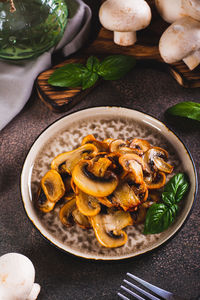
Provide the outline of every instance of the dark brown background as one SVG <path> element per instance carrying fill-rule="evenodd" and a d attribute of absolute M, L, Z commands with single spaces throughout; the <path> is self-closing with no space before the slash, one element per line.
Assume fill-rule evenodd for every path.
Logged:
<path fill-rule="evenodd" d="M 34 89 L 32 96 L 23 110 L 0 134 L 0 251 L 0 255 L 10 252 L 18 252 L 28 256 L 34 264 L 36 269 L 36 282 L 40 283 L 42 288 L 38 300 L 88 299 L 117 299 L 116 293 L 127 271 L 131 272 L 159 286 L 179 294 L 189 300 L 200 294 L 200 263 L 199 242 L 200 212 L 199 195 L 188 220 L 176 236 L 160 247 L 148 253 L 128 260 L 111 262 L 92 261 L 81 259 L 58 250 L 47 242 L 32 225 L 24 211 L 20 194 L 20 176 L 24 160 L 29 149 L 39 133 L 54 121 L 67 113 L 56 114 L 51 112 L 38 98 Z M 124 78 L 116 82 L 104 82 L 90 93 L 84 100 L 68 112 L 70 113 L 83 108 L 106 105 L 123 106 L 139 110 L 148 113 L 162 121 L 177 133 L 191 152 L 199 175 L 200 147 L 200 127 L 198 122 L 166 117 L 164 113 L 169 106 L 182 101 L 195 101 L 200 103 L 200 88 L 192 89 L 186 89 L 178 85 L 174 79 L 159 66 L 141 62 Z M 98 1 L 87 0 L 94 12 L 94 21 L 98 8 Z"/>

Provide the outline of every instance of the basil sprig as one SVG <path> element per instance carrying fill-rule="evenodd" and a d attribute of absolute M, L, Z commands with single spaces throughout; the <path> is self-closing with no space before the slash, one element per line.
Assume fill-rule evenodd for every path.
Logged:
<path fill-rule="evenodd" d="M 167 113 L 172 115 L 184 117 L 192 119 L 199 121 L 200 121 L 200 103 L 192 102 L 181 102 L 171 107 L 166 111 Z"/>
<path fill-rule="evenodd" d="M 94 85 L 99 78 L 103 78 L 105 80 L 115 80 L 119 79 L 132 69 L 136 62 L 134 58 L 130 56 L 122 55 L 112 55 L 107 57 L 101 62 L 98 58 L 94 56 L 90 56 L 87 61 L 86 65 L 75 63 L 71 63 L 57 69 L 53 73 L 48 80 L 48 83 L 53 86 L 62 87 L 74 88 L 80 86 L 84 90 Z"/>
<path fill-rule="evenodd" d="M 168 228 L 174 221 L 178 211 L 178 204 L 181 200 L 188 189 L 189 185 L 188 181 L 183 173 L 178 173 L 170 179 L 170 180 L 166 185 L 162 194 L 162 203 L 155 203 L 148 209 L 145 221 L 144 234 L 154 234 L 162 232 Z"/>

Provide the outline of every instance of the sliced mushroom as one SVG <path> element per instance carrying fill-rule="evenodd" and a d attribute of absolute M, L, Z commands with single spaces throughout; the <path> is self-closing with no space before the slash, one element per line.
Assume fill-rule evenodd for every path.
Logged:
<path fill-rule="evenodd" d="M 40 185 L 38 190 L 37 195 L 35 199 L 35 206 L 40 210 L 45 213 L 47 213 L 53 210 L 54 207 L 56 203 L 54 202 L 50 202 L 52 201 L 48 200 L 43 190 Z"/>
<path fill-rule="evenodd" d="M 101 210 L 101 206 L 97 198 L 93 196 L 87 194 L 80 190 L 81 189 L 76 188 L 76 203 L 77 207 L 82 214 L 86 216 L 93 216 L 97 215 L 100 211 Z"/>
<path fill-rule="evenodd" d="M 98 153 L 98 149 L 92 144 L 85 144 L 81 146 L 72 151 L 62 153 L 55 157 L 51 163 L 51 169 L 57 170 L 59 172 L 68 172 L 70 175 L 75 165 L 82 159 L 89 159 L 96 155 Z"/>
<path fill-rule="evenodd" d="M 130 148 L 132 148 L 136 150 L 137 150 L 138 154 L 138 155 L 142 155 L 148 150 L 152 147 L 151 146 L 149 142 L 143 139 L 134 138 L 130 144 Z"/>
<path fill-rule="evenodd" d="M 135 176 L 134 178 L 133 174 L 129 173 L 124 179 L 129 185 L 137 197 L 140 201 L 142 203 L 146 201 L 148 197 L 148 189 L 146 184 L 143 180 L 141 183 L 136 183 L 135 180 Z"/>
<path fill-rule="evenodd" d="M 153 172 L 153 171 L 158 169 L 159 170 L 167 173 L 171 173 L 173 170 L 173 166 L 169 165 L 171 164 L 166 163 L 164 159 L 166 159 L 168 156 L 168 152 L 165 150 L 161 148 L 157 147 L 154 147 L 150 149 L 145 153 L 143 158 L 145 163 L 148 165 L 149 165 L 150 170 Z"/>
<path fill-rule="evenodd" d="M 93 161 L 91 162 L 93 162 L 89 168 L 88 166 L 88 170 L 96 176 L 99 177 L 104 177 L 107 170 L 110 166 L 112 164 L 111 160 L 107 159 L 109 158 L 103 157 L 99 157 L 96 161 L 96 156 Z"/>
<path fill-rule="evenodd" d="M 164 186 L 166 181 L 166 178 L 165 173 L 161 172 L 157 172 L 159 173 L 156 173 L 156 177 L 153 179 L 154 180 L 150 182 L 146 181 L 146 178 L 144 178 L 146 185 L 148 189 L 158 189 Z"/>
<path fill-rule="evenodd" d="M 109 151 L 112 152 L 120 152 L 120 149 L 123 147 L 127 147 L 128 145 L 125 141 L 120 139 L 115 139 L 117 140 L 113 140 L 109 145 Z"/>
<path fill-rule="evenodd" d="M 114 141 L 114 139 L 112 138 L 108 138 L 104 140 L 103 139 L 103 143 L 105 143 L 109 146 L 112 141 Z"/>
<path fill-rule="evenodd" d="M 41 186 L 48 200 L 49 200 L 55 203 L 62 198 L 65 192 L 65 187 L 61 177 L 59 173 L 55 170 L 50 170 L 42 177 L 41 182 Z"/>
<path fill-rule="evenodd" d="M 130 172 L 134 175 L 136 184 L 137 183 L 142 183 L 143 181 L 143 168 L 145 171 L 146 167 L 145 164 L 143 160 L 139 155 L 135 154 L 123 154 L 119 159 L 119 163 L 121 164 L 125 171 Z"/>
<path fill-rule="evenodd" d="M 60 221 L 61 221 L 64 226 L 69 227 L 73 225 L 74 221 L 72 214 L 76 207 L 76 199 L 75 197 L 69 201 L 61 207 L 59 214 Z"/>
<path fill-rule="evenodd" d="M 73 218 L 76 224 L 80 226 L 80 227 L 84 229 L 88 229 L 91 228 L 91 225 L 87 217 L 88 216 L 83 215 L 79 210 L 78 208 L 77 208 L 73 210 L 72 213 Z"/>
<path fill-rule="evenodd" d="M 98 177 L 89 171 L 89 166 L 90 168 L 92 163 L 91 161 L 81 160 L 75 167 L 72 172 L 72 177 L 74 182 L 77 186 L 80 189 L 87 194 L 97 197 L 102 197 L 106 196 L 110 194 L 114 191 L 118 184 L 118 179 L 116 175 L 113 172 L 109 171 L 106 172 L 104 177 Z"/>
<path fill-rule="evenodd" d="M 127 235 L 122 229 L 128 226 L 133 224 L 132 218 L 128 212 L 121 211 L 117 210 L 119 211 L 110 211 L 106 214 L 99 214 L 93 217 L 90 217 L 90 221 L 94 230 L 97 239 L 101 245 L 105 247 L 112 248 L 119 247 L 125 244 L 127 240 Z"/>
<path fill-rule="evenodd" d="M 113 204 L 113 206 L 120 206 L 125 211 L 129 210 L 130 211 L 134 210 L 136 206 L 137 206 L 140 204 L 140 200 L 139 199 L 134 192 L 134 190 L 130 187 L 128 183 L 124 182 L 120 183 L 122 184 L 119 184 L 113 193 L 107 197 Z"/>
<path fill-rule="evenodd" d="M 108 144 L 100 141 L 96 139 L 93 135 L 87 135 L 87 136 L 83 138 L 82 143 L 82 145 L 88 144 L 89 143 L 95 145 L 99 152 L 105 152 L 103 151 L 107 152 L 108 150 Z"/>

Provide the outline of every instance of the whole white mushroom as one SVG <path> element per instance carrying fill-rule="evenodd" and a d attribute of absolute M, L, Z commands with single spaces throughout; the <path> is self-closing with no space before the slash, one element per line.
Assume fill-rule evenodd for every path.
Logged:
<path fill-rule="evenodd" d="M 199 65 L 200 61 L 200 22 L 190 17 L 186 16 L 178 20 L 169 26 L 166 30 L 161 37 L 159 44 L 159 49 L 161 56 L 166 63 L 173 63 L 178 61 L 183 60 L 186 65 L 192 70 Z"/>
<path fill-rule="evenodd" d="M 182 6 L 182 0 L 155 0 L 155 4 L 158 11 L 161 16 L 166 22 L 171 23 L 182 17 L 183 17 L 184 11 L 184 10 Z"/>
<path fill-rule="evenodd" d="M 166 22 L 171 23 L 172 23 L 181 18 L 185 16 L 189 16 L 195 19 L 200 21 L 200 0 L 155 0 L 155 4 L 158 11 L 161 16 Z"/>
<path fill-rule="evenodd" d="M 106 0 L 101 6 L 99 12 L 99 18 L 101 23 L 105 28 L 109 30 L 114 31 L 114 42 L 122 46 L 129 46 L 134 44 L 137 40 L 136 35 L 136 31 L 146 28 L 150 24 L 151 18 L 151 10 L 149 6 L 146 1 L 142 0 Z"/>
<path fill-rule="evenodd" d="M 33 300 L 37 299 L 37 297 L 40 291 L 40 286 L 36 283 L 34 283 L 35 277 L 35 270 L 33 265 L 31 261 L 25 256 L 21 254 L 15 253 L 9 253 L 0 257 L 0 300 Z"/>

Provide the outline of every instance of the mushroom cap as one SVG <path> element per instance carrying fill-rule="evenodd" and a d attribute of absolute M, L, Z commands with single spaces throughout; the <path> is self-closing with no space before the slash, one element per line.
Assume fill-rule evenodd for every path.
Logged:
<path fill-rule="evenodd" d="M 0 257 L 0 293 L 1 299 L 10 300 L 16 300 L 18 299 L 23 300 L 27 299 L 32 289 L 35 277 L 35 271 L 34 267 L 32 263 L 26 256 L 16 253 L 9 253 Z"/>
<path fill-rule="evenodd" d="M 184 8 L 185 14 L 195 19 L 200 21 L 200 1 L 198 0 L 182 0 L 182 4 Z"/>
<path fill-rule="evenodd" d="M 155 4 L 158 11 L 161 16 L 166 22 L 171 23 L 184 16 L 183 12 L 182 1 L 183 0 L 155 0 Z M 189 0 L 185 0 L 187 1 Z"/>
<path fill-rule="evenodd" d="M 151 10 L 149 6 L 146 1 L 142 0 L 128 0 L 124 1 L 120 0 L 106 0 L 101 6 L 99 12 L 99 18 L 102 25 L 109 30 L 113 31 L 122 32 L 130 32 L 140 30 L 148 26 L 151 20 Z"/>
<path fill-rule="evenodd" d="M 175 22 L 171 25 L 166 30 L 161 37 L 159 44 L 159 50 L 161 55 L 163 59 L 166 63 L 173 63 L 181 60 L 192 54 L 194 52 L 200 49 L 200 22 L 195 20 L 190 17 L 183 17 Z"/>

